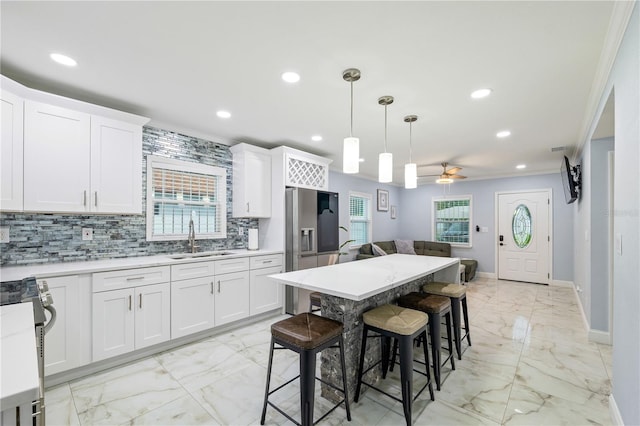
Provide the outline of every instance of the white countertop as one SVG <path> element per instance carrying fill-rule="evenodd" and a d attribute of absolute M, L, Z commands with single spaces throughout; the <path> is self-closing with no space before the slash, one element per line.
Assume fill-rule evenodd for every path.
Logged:
<path fill-rule="evenodd" d="M 455 265 L 455 274 L 458 270 L 459 259 L 455 258 L 415 255 L 394 254 L 316 268 L 271 275 L 268 277 L 280 283 L 349 299 L 359 301 L 391 289 L 406 283 Z"/>
<path fill-rule="evenodd" d="M 1 370 L 0 389 L 0 405 L 3 410 L 23 404 L 30 403 L 38 398 L 39 388 L 37 357 L 34 322 L 32 302 L 0 306 L 0 366 Z"/>
<path fill-rule="evenodd" d="M 71 262 L 53 263 L 35 265 L 0 267 L 0 281 L 7 281 L 18 280 L 32 276 L 38 278 L 91 273 L 104 271 L 157 266 L 230 259 L 241 257 L 275 254 L 283 252 L 276 250 L 261 250 L 232 249 L 228 250 L 218 250 L 233 254 L 221 256 L 194 258 L 173 259 L 169 258 L 182 253 L 107 259 L 103 260 Z"/>

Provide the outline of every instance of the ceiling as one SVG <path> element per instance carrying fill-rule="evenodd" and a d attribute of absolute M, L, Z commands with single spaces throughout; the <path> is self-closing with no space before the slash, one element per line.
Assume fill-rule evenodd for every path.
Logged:
<path fill-rule="evenodd" d="M 376 100 L 388 94 L 396 99 L 388 108 L 388 151 L 394 153 L 394 184 L 403 184 L 403 164 L 409 161 L 409 126 L 402 118 L 410 113 L 420 117 L 413 125 L 413 161 L 420 165 L 418 174 L 440 174 L 442 161 L 464 168 L 460 173 L 474 179 L 558 171 L 562 152 L 550 152 L 556 146 L 577 147 L 587 118 L 589 101 L 614 6 L 612 1 L 496 1 L 339 2 L 335 1 L 245 2 L 1 2 L 1 73 L 31 87 L 149 117 L 152 125 L 227 144 L 247 142 L 267 147 L 286 145 L 331 158 L 334 170 L 342 170 L 342 138 L 349 136 L 350 87 L 341 77 L 345 68 L 359 68 L 363 77 L 354 84 L 354 112 L 353 135 L 360 138 L 361 177 L 377 178 L 377 157 L 384 149 L 384 109 Z M 51 52 L 65 53 L 79 62 L 73 69 L 59 65 L 48 59 Z M 279 76 L 285 71 L 297 71 L 302 77 L 297 84 L 284 83 Z M 472 100 L 469 93 L 478 88 L 492 88 L 490 97 Z M 233 113 L 226 121 L 215 115 L 220 108 Z M 495 133 L 508 128 L 512 135 L 500 140 Z M 317 133 L 324 138 L 318 143 L 310 139 Z M 515 170 L 517 164 L 526 164 L 526 169 Z"/>

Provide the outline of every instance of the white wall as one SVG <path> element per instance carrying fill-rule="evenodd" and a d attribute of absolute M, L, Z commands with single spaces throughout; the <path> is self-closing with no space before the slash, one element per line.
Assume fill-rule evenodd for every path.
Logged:
<path fill-rule="evenodd" d="M 624 425 L 640 425 L 640 261 L 640 172 L 638 166 L 640 162 L 640 6 L 636 5 L 617 55 L 607 83 L 601 95 L 597 115 L 592 119 L 591 130 L 587 140 L 591 138 L 611 91 L 615 92 L 615 157 L 614 212 L 614 233 L 621 238 L 621 252 L 614 252 L 613 345 L 613 366 L 612 395 Z M 583 277 L 590 273 L 590 255 L 575 243 L 576 273 Z M 590 225 L 595 212 L 576 211 L 576 222 L 584 220 L 588 214 Z M 581 157 L 590 159 L 590 145 L 586 144 Z M 589 200 L 593 195 L 594 188 L 587 188 Z"/>

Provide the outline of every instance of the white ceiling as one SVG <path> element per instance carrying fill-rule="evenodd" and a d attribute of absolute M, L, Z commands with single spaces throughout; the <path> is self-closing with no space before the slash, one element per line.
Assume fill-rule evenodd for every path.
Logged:
<path fill-rule="evenodd" d="M 342 79 L 343 69 L 359 67 L 363 77 L 354 84 L 354 135 L 361 139 L 361 176 L 377 178 L 377 155 L 383 151 L 384 108 L 376 102 L 381 95 L 395 96 L 395 102 L 388 107 L 388 148 L 394 155 L 394 183 L 403 184 L 403 166 L 409 156 L 409 127 L 402 118 L 411 113 L 420 117 L 413 125 L 413 160 L 422 166 L 418 174 L 440 173 L 442 160 L 464 168 L 460 173 L 474 179 L 559 170 L 561 152 L 551 152 L 552 146 L 576 147 L 585 123 L 589 99 L 613 9 L 612 1 L 487 2 L 483 1 L 340 2 L 332 1 L 266 2 L 1 2 L 1 71 L 5 75 L 31 87 L 150 117 L 153 125 L 224 143 L 248 142 L 269 147 L 283 144 L 332 158 L 336 170 L 342 169 L 342 139 L 349 135 L 349 84 Z M 76 68 L 64 68 L 48 59 L 51 52 L 65 53 L 79 61 Z M 298 84 L 285 84 L 279 77 L 287 69 L 301 73 Z M 493 95 L 482 100 L 470 99 L 471 90 L 492 87 Z M 219 108 L 232 112 L 232 118 L 223 121 L 214 114 Z M 508 128 L 513 134 L 507 139 L 497 139 L 495 133 Z M 323 135 L 322 142 L 310 141 L 313 134 Z M 528 165 L 524 172 L 514 169 L 520 163 Z"/>

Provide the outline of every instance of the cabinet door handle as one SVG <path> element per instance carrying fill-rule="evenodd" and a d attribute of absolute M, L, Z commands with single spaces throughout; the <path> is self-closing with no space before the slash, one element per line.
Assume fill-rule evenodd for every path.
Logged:
<path fill-rule="evenodd" d="M 247 208 L 246 212 L 249 213 L 250 211 L 250 204 L 249 202 L 245 203 L 247 204 Z"/>
<path fill-rule="evenodd" d="M 214 294 L 214 283 L 212 280 L 210 284 L 211 286 L 211 294 Z"/>
<path fill-rule="evenodd" d="M 142 309 L 142 294 L 140 294 L 139 297 L 139 308 Z"/>
<path fill-rule="evenodd" d="M 86 206 L 87 204 L 87 192 L 88 191 L 84 190 L 83 197 L 83 205 Z"/>
<path fill-rule="evenodd" d="M 132 297 L 133 296 L 129 295 L 129 311 L 133 310 L 132 309 Z"/>
<path fill-rule="evenodd" d="M 220 279 L 219 281 L 218 279 L 218 293 L 220 293 L 221 289 Z"/>
<path fill-rule="evenodd" d="M 98 193 L 96 190 L 94 194 L 95 195 L 94 198 L 95 198 L 94 203 L 96 208 L 98 205 Z"/>

